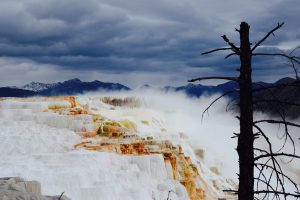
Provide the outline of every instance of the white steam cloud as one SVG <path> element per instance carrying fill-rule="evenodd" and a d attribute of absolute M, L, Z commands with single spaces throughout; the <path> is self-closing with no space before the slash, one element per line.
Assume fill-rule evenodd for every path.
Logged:
<path fill-rule="evenodd" d="M 191 98 L 182 93 L 176 92 L 170 92 L 166 93 L 158 90 L 148 89 L 142 89 L 128 92 L 108 92 L 100 91 L 96 93 L 89 93 L 88 96 L 93 95 L 99 96 L 124 97 L 133 96 L 142 99 L 145 107 L 153 109 L 159 112 L 161 116 L 164 116 L 165 122 L 172 133 L 176 134 L 180 132 L 184 133 L 189 139 L 190 143 L 194 149 L 205 149 L 205 159 L 208 164 L 219 166 L 222 170 L 222 176 L 237 180 L 238 166 L 238 156 L 235 149 L 237 146 L 237 140 L 231 138 L 234 133 L 239 133 L 239 121 L 234 117 L 238 114 L 231 111 L 226 112 L 226 106 L 230 100 L 226 98 L 221 99 L 210 108 L 208 112 L 202 117 L 203 112 L 218 95 L 210 96 L 203 96 L 199 98 Z M 282 136 L 284 132 L 284 127 L 275 125 L 265 124 L 261 124 L 260 126 L 268 136 L 273 146 L 274 150 L 279 150 L 284 143 Z M 299 160 L 295 159 L 291 162 L 287 163 L 288 159 L 282 159 L 283 170 L 295 180 L 299 184 L 300 164 Z M 296 153 L 298 156 L 300 151 L 299 136 L 299 129 L 290 127 L 290 132 L 295 142 L 295 147 Z M 256 120 L 263 119 L 270 119 L 275 118 L 258 112 L 253 115 Z M 267 144 L 263 139 L 259 139 L 254 143 L 259 147 L 264 149 L 268 148 Z M 291 140 L 287 140 L 284 151 L 289 153 L 293 152 Z M 297 124 L 300 120 L 291 120 Z"/>

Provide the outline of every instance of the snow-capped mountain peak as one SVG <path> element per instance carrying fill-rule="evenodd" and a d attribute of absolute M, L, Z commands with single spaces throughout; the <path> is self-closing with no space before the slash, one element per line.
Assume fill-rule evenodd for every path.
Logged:
<path fill-rule="evenodd" d="M 37 92 L 51 88 L 58 85 L 58 83 L 49 83 L 51 84 L 36 82 L 32 82 L 28 84 L 27 84 L 20 88 L 23 89 L 29 90 Z"/>

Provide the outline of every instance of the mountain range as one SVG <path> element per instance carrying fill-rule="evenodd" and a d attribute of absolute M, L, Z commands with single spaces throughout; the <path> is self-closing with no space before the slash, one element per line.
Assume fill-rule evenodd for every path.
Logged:
<path fill-rule="evenodd" d="M 0 87 L 0 97 L 22 97 L 39 95 L 40 96 L 49 96 L 70 95 L 74 95 L 83 94 L 87 92 L 95 92 L 99 90 L 114 91 L 118 91 L 123 90 L 128 91 L 132 89 L 124 85 L 118 83 L 114 83 L 102 82 L 97 80 L 90 82 L 84 82 L 77 78 L 62 82 L 52 83 L 48 83 L 32 82 L 23 86 L 19 87 Z M 222 93 L 239 88 L 238 84 L 233 81 L 229 81 L 215 86 L 210 86 L 198 84 L 188 84 L 183 86 L 175 87 L 171 86 L 167 86 L 162 88 L 155 88 L 150 85 L 145 85 L 141 88 L 146 89 L 158 89 L 162 90 L 166 92 L 182 92 L 186 94 L 191 97 L 199 97 L 203 95 L 212 95 L 218 93 Z M 253 88 L 260 88 L 260 87 L 292 82 L 296 80 L 295 79 L 287 77 L 277 81 L 274 83 L 257 82 L 253 83 Z M 236 94 L 232 94 L 228 97 L 236 97 Z"/>
<path fill-rule="evenodd" d="M 16 87 L 0 87 L 0 97 L 18 97 L 41 96 L 55 96 L 72 95 L 76 95 L 83 94 L 87 92 L 95 92 L 99 90 L 117 91 L 124 90 L 130 90 L 130 88 L 118 83 L 110 83 L 98 81 L 97 80 L 90 82 L 84 82 L 77 78 L 75 79 L 67 80 L 67 81 L 49 84 L 36 82 L 32 82 L 23 86 L 18 88 Z"/>
<path fill-rule="evenodd" d="M 128 87 L 118 83 L 110 83 L 98 81 L 97 80 L 90 82 L 84 82 L 76 78 L 62 82 L 48 84 L 46 83 L 32 82 L 21 87 L 0 87 L 0 97 L 19 97 L 42 96 L 53 96 L 78 95 L 90 92 L 95 92 L 103 90 L 106 91 L 127 91 L 132 90 Z M 253 83 L 253 88 L 259 91 L 253 93 L 254 97 L 254 100 L 260 101 L 254 108 L 257 110 L 262 107 L 269 113 L 275 114 L 278 113 L 278 109 L 283 109 L 287 110 L 287 115 L 294 118 L 300 116 L 300 107 L 292 104 L 300 104 L 300 84 L 293 78 L 286 77 L 273 83 L 257 82 Z M 222 94 L 232 90 L 238 89 L 239 87 L 237 83 L 233 81 L 229 81 L 215 86 L 209 86 L 198 84 L 189 84 L 178 87 L 167 86 L 159 89 L 166 92 L 182 92 L 191 97 L 198 97 L 205 95 Z M 292 103 L 283 105 L 275 102 L 265 101 L 261 101 L 268 99 L 276 99 L 281 101 L 294 102 Z M 293 82 L 298 83 L 291 87 L 285 87 L 273 88 L 272 86 L 285 84 Z M 239 99 L 238 93 L 232 93 L 226 96 L 232 99 Z M 158 89 L 148 85 L 144 85 L 142 89 Z M 260 90 L 258 89 L 264 87 L 272 87 L 269 90 Z"/>

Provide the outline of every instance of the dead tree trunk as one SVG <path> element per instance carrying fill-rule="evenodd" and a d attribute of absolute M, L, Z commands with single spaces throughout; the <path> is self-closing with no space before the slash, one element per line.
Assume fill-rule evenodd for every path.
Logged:
<path fill-rule="evenodd" d="M 290 134 L 288 126 L 291 126 L 300 128 L 300 124 L 296 124 L 286 120 L 285 112 L 278 111 L 282 119 L 280 120 L 262 120 L 254 121 L 253 116 L 253 105 L 259 106 L 259 100 L 253 100 L 253 91 L 268 91 L 273 98 L 265 100 L 261 100 L 262 102 L 270 100 L 281 105 L 287 105 L 300 106 L 300 105 L 293 102 L 285 101 L 280 101 L 272 91 L 272 88 L 298 86 L 300 80 L 299 79 L 295 63 L 300 64 L 300 57 L 290 55 L 294 50 L 288 55 L 283 53 L 253 53 L 270 35 L 274 35 L 275 31 L 282 27 L 284 23 L 279 23 L 251 48 L 251 44 L 249 41 L 249 31 L 250 27 L 246 22 L 242 22 L 239 29 L 235 29 L 240 35 L 240 47 L 237 46 L 228 39 L 226 35 L 221 36 L 229 46 L 215 49 L 202 53 L 202 55 L 209 54 L 218 51 L 232 51 L 225 58 L 233 56 L 239 56 L 241 63 L 239 77 L 224 77 L 220 76 L 204 77 L 188 80 L 191 82 L 214 79 L 234 81 L 239 84 L 239 89 L 230 90 L 224 93 L 213 101 L 204 111 L 201 116 L 216 102 L 223 97 L 230 94 L 235 93 L 239 93 L 239 102 L 240 116 L 236 118 L 240 120 L 240 134 L 234 134 L 233 138 L 238 138 L 237 152 L 239 157 L 239 186 L 238 190 L 223 190 L 226 192 L 230 192 L 238 195 L 238 200 L 248 200 L 259 199 L 255 196 L 264 195 L 262 199 L 269 199 L 271 194 L 275 199 L 279 200 L 282 196 L 285 200 L 288 196 L 300 198 L 300 191 L 295 181 L 294 181 L 283 172 L 277 157 L 300 158 L 296 153 L 294 140 Z M 273 86 L 262 86 L 253 90 L 252 85 L 257 83 L 252 83 L 252 56 L 278 56 L 283 57 L 289 60 L 296 75 L 297 81 L 289 84 L 281 84 Z M 269 138 L 259 126 L 260 123 L 283 124 L 285 128 L 284 135 L 284 144 L 275 154 Z M 261 149 L 254 146 L 254 140 L 262 137 L 267 144 L 267 149 Z M 292 142 L 293 152 L 289 153 L 281 152 L 285 146 L 288 139 Z M 285 180 L 295 186 L 294 187 L 296 191 L 293 194 L 285 190 Z M 263 173 L 267 170 L 272 171 L 268 176 Z M 254 167 L 259 172 L 257 177 L 254 173 Z M 235 105 L 236 101 L 232 100 L 229 104 L 233 102 Z M 253 128 L 257 130 L 254 135 Z M 271 184 L 275 181 L 275 187 Z M 256 184 L 256 191 L 254 186 Z"/>
<path fill-rule="evenodd" d="M 238 143 L 237 150 L 239 157 L 240 172 L 239 175 L 239 184 L 238 199 L 249 200 L 254 200 L 254 191 L 253 193 L 254 185 L 254 152 L 253 145 L 254 141 L 253 128 L 253 114 L 252 91 L 252 77 L 251 62 L 252 56 L 250 44 L 249 39 L 249 25 L 243 21 L 240 26 L 240 60 L 241 64 L 240 71 L 239 83 L 240 89 L 240 134 L 238 138 Z"/>

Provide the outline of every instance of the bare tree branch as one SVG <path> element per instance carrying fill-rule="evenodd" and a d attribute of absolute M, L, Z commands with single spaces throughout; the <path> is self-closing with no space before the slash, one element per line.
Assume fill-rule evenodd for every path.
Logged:
<path fill-rule="evenodd" d="M 232 99 L 227 103 L 226 108 L 226 112 L 230 110 L 233 106 L 239 106 L 239 102 L 238 104 L 237 102 L 239 98 L 240 97 L 236 97 Z"/>
<path fill-rule="evenodd" d="M 259 189 L 259 183 L 262 182 L 266 185 L 268 190 L 269 190 L 270 187 L 272 191 L 276 191 L 275 190 L 271 184 L 270 185 L 270 180 L 268 180 L 264 173 L 263 174 L 264 168 L 266 166 L 262 165 L 260 169 L 259 166 L 256 164 L 253 165 L 259 170 L 259 174 L 257 178 L 253 178 L 257 181 L 256 188 L 258 191 Z M 264 194 L 264 197 L 261 199 L 265 199 L 267 196 L 269 199 L 270 194 Z M 279 195 L 278 195 L 273 196 L 277 198 L 275 199 L 279 199 Z M 264 179 L 259 178 L 262 176 Z"/>
<path fill-rule="evenodd" d="M 216 76 L 212 77 L 202 77 L 189 80 L 188 81 L 188 82 L 192 82 L 206 80 L 216 79 L 223 80 L 235 81 L 238 82 L 238 78 L 236 77 L 221 77 Z"/>
<path fill-rule="evenodd" d="M 296 68 L 294 63 L 293 60 L 290 60 L 292 65 L 292 67 L 296 76 L 296 79 L 299 80 L 299 78 L 297 68 Z M 300 48 L 300 46 L 299 46 L 295 48 L 289 53 L 290 57 L 296 50 Z"/>
<path fill-rule="evenodd" d="M 62 192 L 58 199 L 59 200 L 61 199 L 64 193 L 65 192 Z"/>
<path fill-rule="evenodd" d="M 289 132 L 288 127 L 289 126 L 297 127 L 300 128 L 300 125 L 298 124 L 287 121 L 286 122 L 284 117 L 283 121 L 277 120 L 260 120 L 252 122 L 255 124 L 262 123 L 279 124 L 284 124 L 285 130 L 285 135 L 284 133 L 285 139 L 285 141 L 281 149 L 279 150 L 282 150 L 285 145 L 288 138 L 289 138 L 292 143 L 293 147 L 293 153 L 295 156 L 295 150 L 296 152 L 294 140 L 293 139 Z"/>
<path fill-rule="evenodd" d="M 227 192 L 237 194 L 239 192 L 237 190 L 233 190 L 227 189 L 229 190 L 223 190 L 223 192 Z"/>
<path fill-rule="evenodd" d="M 257 184 L 261 183 L 260 182 L 264 183 L 267 187 L 268 191 L 270 187 L 271 191 L 276 191 L 272 186 L 268 180 L 267 182 L 266 176 L 265 178 L 264 174 L 262 174 L 265 179 L 265 180 L 260 179 L 256 178 L 254 178 L 257 182 Z M 264 197 L 261 199 L 265 199 L 266 196 L 270 194 L 266 193 Z M 279 196 L 278 194 L 274 196 L 278 197 L 277 198 L 278 200 Z M 258 187 L 257 185 L 257 190 L 258 188 Z"/>
<path fill-rule="evenodd" d="M 300 158 L 300 156 L 298 156 L 293 154 L 281 153 L 275 153 L 271 154 L 270 153 L 266 154 L 263 154 L 258 156 L 253 159 L 256 160 L 267 157 L 270 157 L 283 156 L 296 158 Z"/>
<path fill-rule="evenodd" d="M 212 101 L 208 107 L 203 111 L 202 116 L 202 120 L 206 111 L 208 114 L 208 111 L 212 105 L 225 96 L 226 96 L 232 93 L 238 92 L 238 90 L 232 90 L 228 91 L 219 96 L 218 98 L 214 99 L 214 101 Z"/>
<path fill-rule="evenodd" d="M 230 42 L 226 35 L 222 35 L 224 36 L 221 36 L 224 40 L 232 49 L 235 53 L 240 54 L 240 49 L 233 44 L 235 43 Z"/>
<path fill-rule="evenodd" d="M 288 129 L 288 125 L 286 124 L 284 124 L 285 129 L 285 133 L 283 134 L 282 139 L 284 136 L 284 142 L 282 146 L 279 151 L 281 151 L 285 146 L 288 139 L 289 138 L 292 143 L 293 147 L 293 154 L 295 154 L 295 146 L 294 141 L 290 134 Z M 275 108 L 277 112 L 281 118 L 283 122 L 286 122 L 286 114 L 282 104 L 279 104 L 279 107 L 278 109 L 276 105 Z M 280 101 L 276 96 L 273 91 L 269 88 L 267 88 L 267 91 L 272 95 L 274 99 L 280 103 Z M 289 86 L 292 84 L 283 84 Z M 294 85 L 295 83 L 296 82 L 292 83 Z M 282 85 L 281 83 L 280 87 Z M 280 109 L 282 110 L 280 111 L 279 109 Z M 257 84 L 260 85 L 262 84 Z"/>
<path fill-rule="evenodd" d="M 227 59 L 232 56 L 235 55 L 239 55 L 236 53 L 233 53 L 229 54 L 224 58 Z"/>
<path fill-rule="evenodd" d="M 275 160 L 274 156 L 271 156 L 270 159 L 271 160 L 273 165 L 273 169 L 275 170 L 276 180 L 277 181 L 276 190 L 278 187 L 278 183 L 279 183 L 283 191 L 284 192 L 285 192 L 284 181 L 284 177 L 280 178 L 280 174 L 285 174 L 282 171 L 282 170 L 276 159 Z M 268 144 L 269 149 L 269 153 L 272 154 L 273 154 L 273 150 L 272 145 L 269 139 L 266 134 L 265 134 L 261 128 L 254 123 L 253 126 L 254 127 L 258 130 L 265 139 Z M 271 175 L 269 180 L 270 181 L 271 179 Z M 281 173 L 278 173 L 279 172 Z"/>
<path fill-rule="evenodd" d="M 292 69 L 293 69 L 297 80 L 299 80 L 298 72 L 294 62 L 294 60 L 290 60 Z"/>
<path fill-rule="evenodd" d="M 255 52 L 253 51 L 258 47 L 272 34 L 277 30 L 283 26 L 284 24 L 284 22 L 280 23 L 278 23 L 278 25 L 266 34 L 262 39 L 257 42 L 251 50 L 251 52 Z"/>
<path fill-rule="evenodd" d="M 205 52 L 201 53 L 201 55 L 204 55 L 219 51 L 234 50 L 230 47 L 225 47 L 227 48 L 219 48 L 215 49 Z"/>
<path fill-rule="evenodd" d="M 255 194 L 267 193 L 278 194 L 283 195 L 285 197 L 290 196 L 300 198 L 300 194 L 294 194 L 285 192 L 277 191 L 263 190 L 259 190 L 261 191 L 254 191 Z"/>
<path fill-rule="evenodd" d="M 260 120 L 252 122 L 255 124 L 260 123 L 264 123 L 279 124 L 283 124 L 296 127 L 300 128 L 300 125 L 298 124 L 286 121 L 274 120 Z"/>
<path fill-rule="evenodd" d="M 256 148 L 254 148 L 254 150 L 259 151 L 264 153 L 268 153 L 268 151 L 262 149 Z"/>
<path fill-rule="evenodd" d="M 284 148 L 288 138 L 290 138 L 293 145 L 293 150 L 294 148 L 293 152 L 295 152 L 295 148 L 293 139 L 292 138 L 289 133 L 287 125 L 285 123 L 285 132 L 283 136 L 282 135 L 282 139 L 284 136 L 285 138 L 284 142 L 280 150 L 278 151 L 280 151 Z M 279 107 L 278 109 L 276 105 L 275 107 L 276 111 L 279 115 L 284 123 L 285 121 L 286 123 L 286 114 L 284 109 L 282 105 L 280 104 L 279 103 Z M 266 90 L 271 94 L 273 98 L 277 101 L 278 99 L 274 93 L 270 88 L 266 87 Z M 261 87 L 265 87 L 264 86 L 258 83 L 254 83 L 260 85 Z"/>
<path fill-rule="evenodd" d="M 276 170 L 274 167 L 266 164 L 260 163 L 255 163 L 255 165 L 261 166 L 265 168 L 269 168 L 272 169 L 281 175 L 285 178 L 289 180 L 290 184 L 291 182 L 298 193 L 299 190 L 297 184 L 288 176 L 281 172 Z"/>
<path fill-rule="evenodd" d="M 291 56 L 281 53 L 253 53 L 252 56 L 279 56 L 287 58 L 290 60 L 291 60 L 297 63 L 298 64 L 300 64 L 300 58 L 296 56 Z"/>

